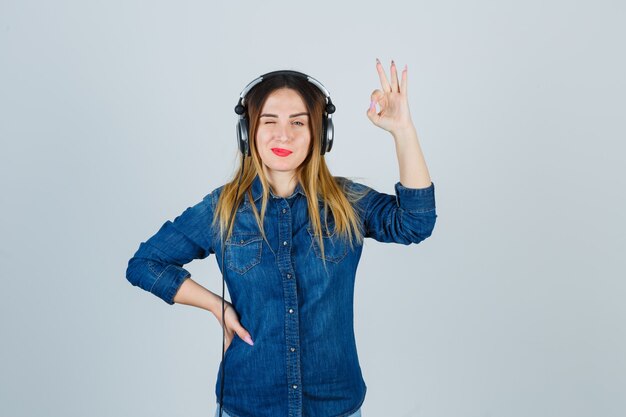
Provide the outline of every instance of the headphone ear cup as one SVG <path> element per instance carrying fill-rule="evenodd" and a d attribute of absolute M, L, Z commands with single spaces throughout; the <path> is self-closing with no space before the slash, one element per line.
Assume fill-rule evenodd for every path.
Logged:
<path fill-rule="evenodd" d="M 321 144 L 320 142 L 320 154 L 323 155 L 326 153 L 327 141 L 327 117 L 325 114 L 322 119 Z"/>
<path fill-rule="evenodd" d="M 238 147 L 241 153 L 245 156 L 251 156 L 251 152 L 249 144 L 249 138 L 248 121 L 246 117 L 240 117 L 236 129 L 237 131 Z"/>
<path fill-rule="evenodd" d="M 330 116 L 326 115 L 323 119 L 323 131 L 322 150 L 322 154 L 329 152 L 332 148 L 334 140 L 334 127 L 332 119 Z"/>

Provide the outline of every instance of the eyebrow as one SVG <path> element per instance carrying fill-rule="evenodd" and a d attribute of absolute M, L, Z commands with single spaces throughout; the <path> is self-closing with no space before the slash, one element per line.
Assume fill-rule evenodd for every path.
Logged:
<path fill-rule="evenodd" d="M 307 112 L 300 112 L 302 113 L 298 113 L 290 115 L 289 118 L 292 118 L 304 115 L 309 117 L 309 113 Z M 274 114 L 272 114 L 264 113 L 259 116 L 261 117 L 278 117 L 278 115 Z"/>

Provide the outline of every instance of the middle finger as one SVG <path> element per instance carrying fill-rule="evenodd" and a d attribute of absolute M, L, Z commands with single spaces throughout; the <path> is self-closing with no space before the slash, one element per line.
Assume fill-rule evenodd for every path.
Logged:
<path fill-rule="evenodd" d="M 398 92 L 399 90 L 399 82 L 398 78 L 397 69 L 394 61 L 392 59 L 391 64 L 391 71 L 390 69 L 391 77 L 391 88 L 393 92 Z"/>

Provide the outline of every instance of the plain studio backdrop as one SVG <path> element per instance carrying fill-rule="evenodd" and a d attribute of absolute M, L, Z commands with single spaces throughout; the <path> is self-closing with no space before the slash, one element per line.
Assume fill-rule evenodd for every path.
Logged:
<path fill-rule="evenodd" d="M 365 115 L 372 91 L 380 86 L 374 59 L 408 65 L 410 109 L 436 190 L 438 217 L 433 236 L 418 245 L 407 246 L 366 241 L 355 289 L 355 330 L 360 361 L 368 391 L 362 410 L 365 417 L 625 416 L 626 407 L 625 157 L 625 7 L 623 2 L 516 1 L 292 2 L 126 1 L 0 1 L 0 271 L 2 280 L 0 390 L 0 416 L 212 417 L 215 409 L 214 385 L 221 356 L 221 328 L 210 312 L 183 305 L 170 306 L 125 280 L 126 264 L 143 240 L 232 176 L 236 166 L 235 105 L 242 87 L 260 74 L 280 68 L 307 72 L 326 85 L 335 104 L 336 144 L 326 158 L 334 174 L 351 177 L 389 194 L 399 177 L 392 135 L 374 126 Z M 213 256 L 187 265 L 195 281 L 220 294 L 221 278 Z"/>

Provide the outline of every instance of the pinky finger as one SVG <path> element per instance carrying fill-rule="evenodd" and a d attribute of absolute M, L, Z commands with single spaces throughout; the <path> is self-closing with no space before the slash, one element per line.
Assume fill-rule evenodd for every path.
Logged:
<path fill-rule="evenodd" d="M 401 82 L 400 91 L 402 94 L 406 94 L 408 85 L 407 76 L 408 69 L 408 65 L 405 64 L 405 66 L 402 72 Z"/>

